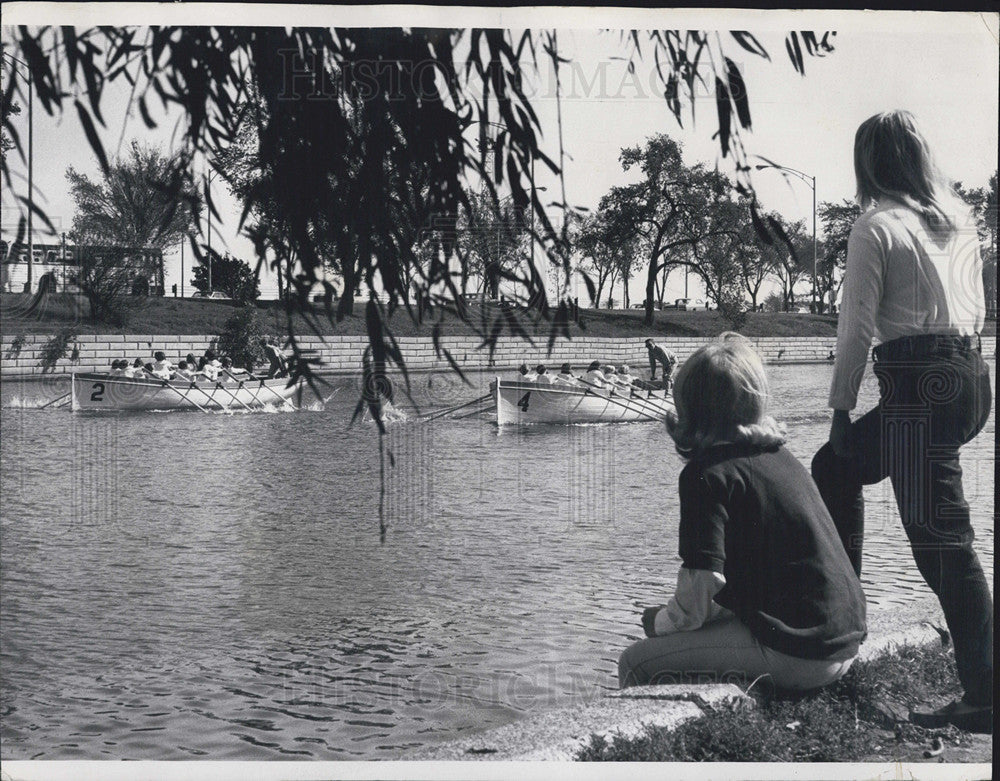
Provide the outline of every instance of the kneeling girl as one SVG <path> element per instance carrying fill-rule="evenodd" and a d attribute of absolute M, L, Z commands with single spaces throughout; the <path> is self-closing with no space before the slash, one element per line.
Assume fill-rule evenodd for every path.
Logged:
<path fill-rule="evenodd" d="M 675 593 L 666 606 L 646 609 L 642 623 L 647 637 L 627 648 L 619 660 L 620 686 L 768 676 L 780 689 L 808 690 L 834 682 L 848 670 L 866 633 L 864 594 L 830 516 L 808 472 L 784 447 L 784 436 L 775 420 L 767 415 L 768 384 L 762 363 L 748 341 L 732 333 L 692 354 L 676 375 L 674 392 L 677 414 L 668 419 L 667 428 L 686 464 L 679 477 L 680 511 L 679 545 L 682 562 Z"/>

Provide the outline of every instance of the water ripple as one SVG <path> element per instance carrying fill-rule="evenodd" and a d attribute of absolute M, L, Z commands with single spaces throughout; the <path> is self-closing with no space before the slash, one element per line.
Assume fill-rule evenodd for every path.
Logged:
<path fill-rule="evenodd" d="M 335 759 L 404 758 L 409 749 L 515 720 L 543 708 L 585 702 L 614 687 L 617 653 L 640 635 L 640 609 L 668 599 L 677 570 L 677 476 L 682 464 L 659 426 L 581 426 L 499 430 L 476 419 L 392 426 L 384 441 L 397 460 L 386 485 L 387 542 L 379 543 L 377 433 L 368 427 L 345 428 L 355 400 L 341 392 L 325 409 L 305 415 L 72 415 L 58 410 L 12 409 L 5 396 L 0 461 L 4 498 L 0 520 L 0 670 L 0 722 L 5 758 L 80 759 Z M 891 606 L 929 594 L 915 567 L 887 484 L 868 488 L 865 589 L 872 606 Z M 830 368 L 807 372 L 788 367 L 771 370 L 775 403 L 789 429 L 789 450 L 806 462 L 827 436 L 829 416 L 815 410 L 824 403 Z M 966 493 L 975 513 L 976 549 L 993 577 L 993 418 L 962 454 Z M 860 407 L 873 404 L 875 387 L 866 383 Z M 18 387 L 18 405 L 33 404 Z"/>

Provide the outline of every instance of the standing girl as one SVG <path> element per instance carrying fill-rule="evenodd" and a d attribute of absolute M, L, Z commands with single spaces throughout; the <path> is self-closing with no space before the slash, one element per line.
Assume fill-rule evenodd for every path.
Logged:
<path fill-rule="evenodd" d="M 665 607 L 647 609 L 642 619 L 647 638 L 630 646 L 619 659 L 620 686 L 675 682 L 709 674 L 717 679 L 734 675 L 751 679 L 767 675 L 778 687 L 805 690 L 831 684 L 848 670 L 866 633 L 864 596 L 823 501 L 804 467 L 783 446 L 784 436 L 767 412 L 768 386 L 763 366 L 750 344 L 734 333 L 693 353 L 677 373 L 674 390 L 677 418 L 668 418 L 668 429 L 681 456 L 689 460 L 679 476 L 680 510 L 679 548 L 682 561 L 676 592 Z"/>
<path fill-rule="evenodd" d="M 854 161 L 859 201 L 864 212 L 850 234 L 829 406 L 834 410 L 829 442 L 814 456 L 812 472 L 856 571 L 860 576 L 864 517 L 862 487 L 890 477 L 900 515 L 919 571 L 938 598 L 954 642 L 956 664 L 965 697 L 937 711 L 918 711 L 910 716 L 915 723 L 932 727 L 953 723 L 962 728 L 987 730 L 992 724 L 992 597 L 972 544 L 974 535 L 963 491 L 959 449 L 984 427 L 992 404 L 989 371 L 982 358 L 979 337 L 985 310 L 979 242 L 973 221 L 936 168 L 927 144 L 909 112 L 894 111 L 872 116 L 857 128 Z M 849 412 L 854 408 L 873 334 L 882 342 L 872 352 L 881 395 L 878 406 L 852 423 Z"/>

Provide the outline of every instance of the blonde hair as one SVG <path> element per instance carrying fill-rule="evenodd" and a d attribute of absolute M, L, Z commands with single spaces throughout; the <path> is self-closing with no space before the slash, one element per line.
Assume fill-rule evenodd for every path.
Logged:
<path fill-rule="evenodd" d="M 874 115 L 860 125 L 855 135 L 854 158 L 858 200 L 863 210 L 883 197 L 889 197 L 902 203 L 921 215 L 931 229 L 950 236 L 958 228 L 955 215 L 956 197 L 952 189 L 937 167 L 930 149 L 912 114 L 901 109 Z"/>
<path fill-rule="evenodd" d="M 730 332 L 721 335 L 717 341 L 699 349 L 683 363 L 676 375 L 673 393 L 677 415 L 667 415 L 667 427 L 679 454 L 686 458 L 698 456 L 714 445 L 726 442 L 770 447 L 783 444 L 785 440 L 783 429 L 767 412 L 769 397 L 769 386 L 762 362 L 750 343 L 738 334 Z"/>

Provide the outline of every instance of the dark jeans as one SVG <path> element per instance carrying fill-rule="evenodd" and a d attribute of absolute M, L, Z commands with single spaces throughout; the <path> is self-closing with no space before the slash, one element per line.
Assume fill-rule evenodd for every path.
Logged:
<path fill-rule="evenodd" d="M 963 494 L 959 449 L 981 430 L 989 415 L 992 398 L 989 371 L 978 348 L 966 338 L 923 336 L 893 340 L 874 349 L 874 371 L 880 386 L 880 404 L 852 424 L 852 454 L 848 459 L 837 456 L 827 442 L 814 457 L 811 471 L 856 571 L 860 576 L 864 518 L 862 487 L 890 477 L 901 519 L 919 570 L 940 601 L 953 641 L 958 672 L 968 704 L 981 705 L 992 703 L 992 600 L 983 571 L 971 544 L 974 538 L 968 506 Z"/>

